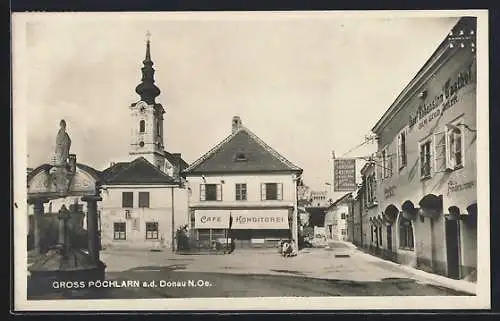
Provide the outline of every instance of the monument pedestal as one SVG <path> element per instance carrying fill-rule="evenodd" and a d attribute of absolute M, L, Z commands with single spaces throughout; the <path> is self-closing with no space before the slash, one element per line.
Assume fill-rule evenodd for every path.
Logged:
<path fill-rule="evenodd" d="M 31 275 L 28 279 L 28 295 L 37 295 L 37 293 L 45 295 L 52 293 L 62 292 L 60 290 L 81 290 L 85 291 L 88 287 L 89 281 L 103 281 L 105 278 L 105 271 L 106 265 L 101 261 L 94 262 L 90 255 L 81 250 L 70 250 L 67 255 L 63 255 L 60 249 L 49 250 L 46 254 L 40 255 L 28 269 Z"/>

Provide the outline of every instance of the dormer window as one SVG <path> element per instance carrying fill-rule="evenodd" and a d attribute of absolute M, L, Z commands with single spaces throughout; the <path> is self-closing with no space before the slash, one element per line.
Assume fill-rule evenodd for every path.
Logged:
<path fill-rule="evenodd" d="M 246 155 L 243 153 L 238 153 L 236 156 L 236 161 L 246 161 L 247 159 Z"/>

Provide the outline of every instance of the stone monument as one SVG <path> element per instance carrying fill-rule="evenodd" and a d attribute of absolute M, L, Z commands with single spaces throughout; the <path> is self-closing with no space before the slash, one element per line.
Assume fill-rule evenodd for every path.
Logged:
<path fill-rule="evenodd" d="M 28 174 L 28 203 L 34 205 L 34 262 L 28 269 L 30 273 L 28 280 L 28 297 L 37 297 L 37 294 L 47 294 L 54 291 L 52 285 L 54 281 L 77 281 L 104 280 L 105 272 L 105 265 L 99 258 L 100 251 L 97 220 L 97 202 L 101 200 L 100 195 L 100 173 L 89 166 L 76 163 L 76 154 L 70 154 L 71 140 L 66 130 L 66 122 L 61 119 L 59 131 L 57 135 L 53 159 L 51 164 L 44 164 L 36 168 Z M 40 223 L 43 218 L 44 210 L 44 203 L 54 199 L 66 198 L 70 196 L 82 196 L 82 200 L 87 202 L 87 227 L 86 231 L 82 228 L 83 217 L 82 206 L 77 203 L 72 204 L 69 209 L 64 205 L 60 208 L 58 218 L 59 222 L 58 228 L 48 232 L 58 236 L 56 244 L 50 244 L 47 250 L 40 247 Z M 82 247 L 82 236 L 84 243 Z"/>

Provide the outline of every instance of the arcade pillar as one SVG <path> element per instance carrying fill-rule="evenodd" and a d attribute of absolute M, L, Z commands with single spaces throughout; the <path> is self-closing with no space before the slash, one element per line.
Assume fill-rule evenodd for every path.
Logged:
<path fill-rule="evenodd" d="M 94 263 L 98 264 L 100 260 L 99 255 L 99 240 L 98 229 L 97 206 L 97 201 L 101 201 L 103 199 L 98 196 L 84 196 L 81 200 L 87 202 L 87 221 L 88 243 L 88 250 L 91 257 Z"/>
<path fill-rule="evenodd" d="M 35 253 L 40 254 L 41 252 L 41 248 L 40 244 L 41 238 L 41 233 L 40 229 L 41 225 L 41 220 L 43 219 L 44 209 L 44 204 L 48 201 L 44 199 L 36 199 L 30 202 L 34 205 L 34 207 L 33 228 L 34 244 L 34 249 Z"/>

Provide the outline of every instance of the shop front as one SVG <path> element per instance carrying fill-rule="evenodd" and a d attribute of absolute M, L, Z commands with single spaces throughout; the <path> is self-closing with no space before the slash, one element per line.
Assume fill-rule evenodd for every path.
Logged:
<path fill-rule="evenodd" d="M 246 248 L 271 248 L 278 247 L 281 240 L 290 240 L 292 235 L 293 209 L 216 209 L 210 210 L 204 209 L 194 210 L 193 231 L 193 242 L 198 249 L 215 249 L 228 248 L 231 243 L 235 250 Z"/>

